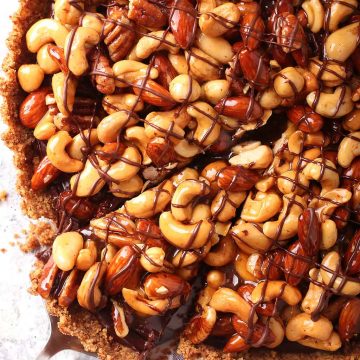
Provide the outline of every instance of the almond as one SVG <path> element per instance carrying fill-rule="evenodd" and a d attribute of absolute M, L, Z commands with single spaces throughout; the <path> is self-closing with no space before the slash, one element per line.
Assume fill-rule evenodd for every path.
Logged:
<path fill-rule="evenodd" d="M 298 238 L 305 255 L 312 256 L 316 255 L 319 249 L 321 238 L 321 225 L 317 215 L 313 208 L 308 208 L 303 211 L 299 218 L 298 229 Z"/>
<path fill-rule="evenodd" d="M 147 276 L 144 282 L 144 290 L 147 296 L 152 299 L 160 299 L 173 298 L 179 295 L 186 297 L 189 293 L 190 289 L 190 285 L 179 276 L 178 275 L 166 273 L 162 272 L 163 273 L 154 273 Z"/>
<path fill-rule="evenodd" d="M 292 107 L 286 112 L 288 117 L 291 122 L 298 126 L 298 129 L 306 133 L 314 133 L 320 131 L 324 125 L 324 121 L 322 116 L 314 112 L 309 106 L 300 105 L 296 105 Z"/>
<path fill-rule="evenodd" d="M 344 341 L 349 341 L 351 338 L 360 333 L 360 299 L 355 298 L 348 301 L 342 309 L 339 318 L 339 324 L 338 328 L 340 337 Z"/>
<path fill-rule="evenodd" d="M 306 275 L 310 267 L 311 259 L 307 258 L 305 252 L 302 247 L 300 242 L 296 241 L 291 245 L 288 248 L 284 257 L 284 271 L 286 280 L 289 285 L 295 286 L 299 284 L 303 279 Z"/>
<path fill-rule="evenodd" d="M 73 195 L 71 190 L 61 192 L 58 198 L 59 204 L 65 211 L 69 216 L 72 216 L 80 220 L 88 220 L 92 219 L 94 214 L 96 210 L 96 206 L 89 200 L 90 199 L 77 197 Z"/>
<path fill-rule="evenodd" d="M 164 239 L 161 232 L 159 227 L 154 221 L 147 219 L 138 219 L 136 222 L 136 226 L 137 238 L 143 243 L 144 243 L 149 247 L 162 247 L 165 251 L 168 247 L 168 243 Z"/>
<path fill-rule="evenodd" d="M 107 269 L 105 280 L 105 288 L 106 292 L 110 295 L 114 295 L 120 293 L 122 289 L 130 278 L 138 264 L 138 257 L 137 255 L 131 246 L 124 246 L 119 250 L 111 261 Z"/>
<path fill-rule="evenodd" d="M 47 45 L 47 51 L 52 60 L 59 66 L 61 71 L 66 74 L 69 74 L 69 70 L 67 64 L 64 53 L 64 49 L 52 44 Z"/>
<path fill-rule="evenodd" d="M 60 175 L 61 171 L 57 169 L 57 168 L 53 166 L 47 156 L 45 156 L 41 161 L 37 167 L 31 179 L 31 188 L 36 191 L 41 190 L 45 188 L 51 183 Z"/>
<path fill-rule="evenodd" d="M 176 102 L 172 98 L 168 90 L 154 81 L 150 79 L 147 80 L 145 84 L 143 84 L 144 79 L 140 79 L 135 82 L 133 89 L 135 94 L 139 96 L 146 103 L 160 107 L 172 107 L 176 105 Z"/>
<path fill-rule="evenodd" d="M 46 87 L 32 92 L 27 96 L 21 104 L 19 110 L 19 117 L 22 124 L 27 128 L 34 129 L 40 120 L 41 120 L 48 110 L 46 103 L 46 96 L 52 92 L 51 88 Z"/>
<path fill-rule="evenodd" d="M 246 48 L 245 48 L 239 52 L 239 62 L 244 76 L 246 80 L 248 80 L 252 87 L 258 90 L 262 90 L 268 87 L 270 80 L 270 70 L 267 59 L 265 57 L 260 51 L 256 50 L 252 51 Z"/>
<path fill-rule="evenodd" d="M 174 8 L 173 13 L 170 12 L 170 26 L 173 34 L 177 42 L 182 49 L 186 49 L 190 47 L 194 39 L 195 35 L 195 29 L 197 22 L 197 14 L 195 9 L 189 0 L 174 0 L 173 4 Z"/>
<path fill-rule="evenodd" d="M 132 20 L 139 25 L 144 26 L 150 28 L 160 28 L 167 24 L 167 17 L 155 3 L 148 2 L 147 0 L 130 0 L 129 5 L 128 18 Z"/>
<path fill-rule="evenodd" d="M 230 133 L 224 130 L 221 130 L 220 135 L 216 142 L 211 145 L 208 150 L 211 153 L 216 154 L 220 154 L 226 152 L 233 146 L 234 142 Z"/>
<path fill-rule="evenodd" d="M 246 191 L 251 189 L 260 178 L 260 175 L 256 171 L 248 169 L 238 166 L 228 166 L 223 168 L 219 171 L 217 179 L 217 183 L 220 188 L 224 190 L 233 192 Z"/>
<path fill-rule="evenodd" d="M 352 275 L 356 274 L 360 272 L 360 230 L 357 230 L 353 236 L 345 252 L 344 257 L 344 263 L 346 267 L 346 274 L 351 275 Z"/>
<path fill-rule="evenodd" d="M 253 50 L 259 47 L 261 41 L 265 30 L 265 24 L 261 16 L 260 12 L 246 12 L 243 17 L 241 21 L 240 31 L 244 44 L 249 50 Z"/>
<path fill-rule="evenodd" d="M 168 91 L 170 82 L 179 74 L 177 72 L 169 60 L 165 55 L 158 53 L 154 56 L 154 66 L 158 71 L 159 75 L 157 79 L 157 82 L 166 89 L 167 89 Z"/>
<path fill-rule="evenodd" d="M 39 280 L 38 285 L 37 291 L 39 295 L 45 299 L 47 299 L 49 296 L 59 270 L 54 261 L 52 255 L 44 266 L 42 270 L 41 276 Z"/>
<path fill-rule="evenodd" d="M 223 351 L 226 353 L 231 353 L 244 351 L 250 349 L 250 346 L 246 340 L 241 335 L 237 334 L 234 334 L 228 341 L 225 345 Z"/>
<path fill-rule="evenodd" d="M 156 137 L 149 142 L 146 149 L 147 154 L 154 164 L 156 166 L 160 168 L 172 162 L 176 162 L 176 154 L 173 147 L 172 143 L 164 139 L 165 138 Z"/>
<path fill-rule="evenodd" d="M 248 96 L 242 95 L 244 96 L 230 97 L 221 101 L 215 106 L 215 110 L 220 113 L 224 115 L 236 118 L 240 123 L 246 123 L 257 120 L 263 115 L 263 110 L 257 101 L 252 98 Z"/>
<path fill-rule="evenodd" d="M 82 273 L 77 269 L 73 269 L 67 277 L 63 285 L 58 297 L 58 304 L 63 307 L 69 307 L 75 300 L 77 295 L 77 291 L 80 285 L 82 278 Z"/>

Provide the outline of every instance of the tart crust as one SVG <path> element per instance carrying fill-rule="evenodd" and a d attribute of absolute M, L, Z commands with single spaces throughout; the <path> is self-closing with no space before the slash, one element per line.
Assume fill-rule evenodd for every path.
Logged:
<path fill-rule="evenodd" d="M 46 192 L 34 192 L 30 186 L 30 181 L 34 168 L 38 162 L 33 146 L 34 142 L 32 131 L 23 127 L 18 118 L 18 109 L 25 95 L 18 85 L 16 74 L 16 69 L 23 63 L 28 63 L 31 59 L 36 57 L 28 52 L 25 42 L 25 34 L 30 25 L 39 19 L 45 17 L 50 13 L 51 1 L 37 0 L 19 0 L 19 9 L 12 17 L 13 29 L 7 41 L 9 52 L 3 63 L 4 78 L 0 80 L 0 94 L 5 98 L 0 112 L 4 121 L 8 126 L 8 131 L 1 136 L 8 147 L 13 151 L 15 164 L 18 170 L 17 189 L 22 198 L 21 206 L 25 214 L 32 218 L 37 219 L 43 216 L 50 219 L 56 219 L 50 196 Z M 138 358 L 138 354 L 126 347 L 114 341 L 94 315 L 79 307 L 65 309 L 58 306 L 55 300 L 46 300 L 46 306 L 49 313 L 59 318 L 58 327 L 62 333 L 77 337 L 87 351 L 97 353 L 99 358 L 108 360 L 117 359 L 123 359 L 130 360 Z M 345 344 L 341 350 L 331 354 L 319 351 L 315 351 L 300 353 L 291 352 L 287 353 L 270 350 L 253 349 L 245 353 L 237 355 L 225 354 L 220 350 L 203 344 L 195 346 L 182 337 L 178 347 L 178 352 L 182 354 L 185 359 L 205 359 L 209 360 L 230 359 L 247 359 L 251 360 L 264 359 L 309 359 L 310 355 L 314 359 L 329 359 L 354 360 L 360 358 L 360 343 Z M 38 260 L 31 275 L 31 292 L 35 294 L 43 263 Z M 45 226 L 40 221 L 39 226 Z"/>

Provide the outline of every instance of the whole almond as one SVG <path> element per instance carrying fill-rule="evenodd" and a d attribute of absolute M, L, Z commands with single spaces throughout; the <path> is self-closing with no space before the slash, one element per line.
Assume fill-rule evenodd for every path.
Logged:
<path fill-rule="evenodd" d="M 46 300 L 50 295 L 51 290 L 54 283 L 59 270 L 54 261 L 52 255 L 44 266 L 42 270 L 41 276 L 38 283 L 37 293 L 42 297 Z"/>
<path fill-rule="evenodd" d="M 20 105 L 19 113 L 19 117 L 22 124 L 27 128 L 34 129 L 38 123 L 43 117 L 46 113 L 48 109 L 46 102 L 46 96 L 52 92 L 51 88 L 46 87 L 39 90 L 34 91 L 29 94 Z"/>
<path fill-rule="evenodd" d="M 173 145 L 167 140 L 158 137 L 151 140 L 148 144 L 146 148 L 146 152 L 150 159 L 151 159 L 155 166 L 162 167 L 172 162 L 176 161 L 176 154 Z"/>
<path fill-rule="evenodd" d="M 246 191 L 251 189 L 260 178 L 259 174 L 255 171 L 238 166 L 228 166 L 218 171 L 217 183 L 219 187 L 224 190 L 233 192 Z"/>
<path fill-rule="evenodd" d="M 344 257 L 345 270 L 346 274 L 351 275 L 352 275 L 356 274 L 360 272 L 360 230 L 357 230 L 353 236 L 345 252 Z"/>
<path fill-rule="evenodd" d="M 154 56 L 154 66 L 158 71 L 159 75 L 157 79 L 157 82 L 166 89 L 167 89 L 168 91 L 170 82 L 178 75 L 177 71 L 175 69 L 168 58 L 164 54 L 158 53 Z"/>
<path fill-rule="evenodd" d="M 265 24 L 259 12 L 248 12 L 244 14 L 244 15 L 241 21 L 240 31 L 244 44 L 249 50 L 253 50 L 259 47 L 265 30 Z"/>
<path fill-rule="evenodd" d="M 67 190 L 60 193 L 59 198 L 58 196 L 59 205 L 62 206 L 67 214 L 76 218 L 80 220 L 90 220 L 93 216 L 96 210 L 95 206 L 90 200 L 86 198 L 82 198 L 74 196 L 71 190 Z"/>
<path fill-rule="evenodd" d="M 306 208 L 300 216 L 298 226 L 298 238 L 302 248 L 305 254 L 309 256 L 313 256 L 317 254 L 320 245 L 321 239 L 321 227 L 320 222 L 316 213 L 313 208 Z"/>
<path fill-rule="evenodd" d="M 314 112 L 309 106 L 300 105 L 296 105 L 287 110 L 287 115 L 290 121 L 298 126 L 298 129 L 306 133 L 313 133 L 317 132 L 321 130 L 324 124 L 324 120 L 323 120 L 322 116 Z"/>
<path fill-rule="evenodd" d="M 339 326 L 338 328 L 340 337 L 344 341 L 349 341 L 351 338 L 360 333 L 360 299 L 355 298 L 349 300 L 342 309 L 339 318 Z"/>
<path fill-rule="evenodd" d="M 36 191 L 41 190 L 45 188 L 51 183 L 60 175 L 61 171 L 54 167 L 47 156 L 45 156 L 41 161 L 37 167 L 31 179 L 31 188 Z"/>

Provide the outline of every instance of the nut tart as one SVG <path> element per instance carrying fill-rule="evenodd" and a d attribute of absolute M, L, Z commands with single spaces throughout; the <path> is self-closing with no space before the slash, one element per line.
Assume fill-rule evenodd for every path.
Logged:
<path fill-rule="evenodd" d="M 33 293 L 45 298 L 48 312 L 59 317 L 59 327 L 62 333 L 78 337 L 87 351 L 96 353 L 100 359 L 151 358 L 151 350 L 161 344 L 170 322 L 177 318 L 179 332 L 170 334 L 176 350 L 186 359 L 267 358 L 352 358 L 360 353 L 356 337 L 360 330 L 360 83 L 360 21 L 357 0 L 336 1 L 304 0 L 228 1 L 214 0 L 122 0 L 102 2 L 77 0 L 20 0 L 20 9 L 13 17 L 14 29 L 8 40 L 9 53 L 3 65 L 6 76 L 0 83 L 5 102 L 1 112 L 10 129 L 3 137 L 13 153 L 19 171 L 18 189 L 23 198 L 23 211 L 32 218 L 47 217 L 56 224 L 56 232 L 46 240 L 52 245 L 34 251 L 37 260 L 31 276 Z"/>

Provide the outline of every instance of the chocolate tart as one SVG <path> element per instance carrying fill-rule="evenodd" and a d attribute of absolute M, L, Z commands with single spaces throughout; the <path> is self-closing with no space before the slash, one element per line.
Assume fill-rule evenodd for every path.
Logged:
<path fill-rule="evenodd" d="M 34 219 L 38 219 L 43 216 L 52 220 L 57 218 L 57 209 L 54 205 L 54 189 L 49 188 L 43 191 L 34 191 L 31 187 L 31 179 L 35 169 L 40 160 L 39 154 L 41 153 L 31 130 L 24 128 L 19 119 L 19 108 L 26 95 L 19 85 L 17 78 L 17 71 L 22 64 L 36 62 L 35 55 L 28 52 L 25 40 L 25 35 L 30 26 L 38 20 L 46 17 L 51 13 L 52 1 L 30 0 L 20 0 L 20 8 L 12 17 L 14 28 L 8 40 L 9 53 L 3 63 L 3 67 L 6 77 L 0 81 L 0 89 L 4 99 L 4 105 L 1 111 L 2 117 L 9 127 L 8 132 L 4 134 L 3 138 L 7 145 L 14 153 L 14 162 L 19 171 L 17 182 L 17 189 L 22 197 L 22 208 L 25 214 Z M 96 353 L 100 359 L 139 359 L 139 353 L 131 348 L 139 349 L 145 345 L 137 346 L 130 342 L 119 341 L 109 323 L 109 314 L 93 313 L 75 304 L 68 308 L 59 306 L 56 299 L 46 299 L 46 306 L 49 313 L 59 318 L 58 326 L 62 333 L 77 337 L 87 351 Z M 178 347 L 174 346 L 171 351 L 181 353 L 184 359 L 229 359 L 233 358 L 242 359 L 306 359 L 310 357 L 318 359 L 357 359 L 360 355 L 360 346 L 355 341 L 347 343 L 339 350 L 333 353 L 312 350 L 299 345 L 285 344 L 279 349 L 254 349 L 238 354 L 226 354 L 222 351 L 221 346 L 214 346 L 216 342 L 208 341 L 200 345 L 194 345 L 180 334 Z M 49 251 L 38 252 L 34 270 L 31 275 L 32 291 L 36 294 L 44 264 L 48 260 L 50 255 Z M 156 358 L 161 359 L 161 354 Z M 52 239 L 44 239 L 45 242 Z"/>

